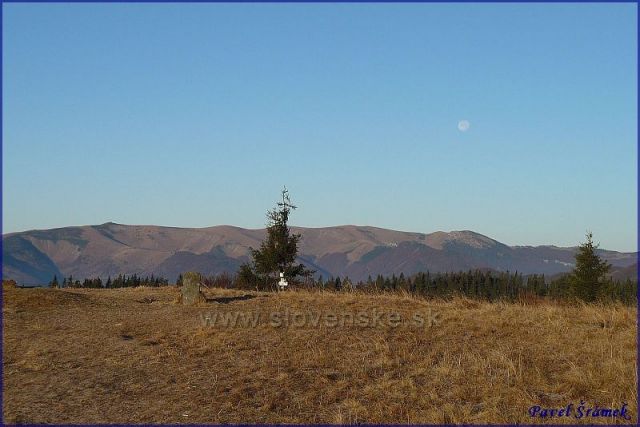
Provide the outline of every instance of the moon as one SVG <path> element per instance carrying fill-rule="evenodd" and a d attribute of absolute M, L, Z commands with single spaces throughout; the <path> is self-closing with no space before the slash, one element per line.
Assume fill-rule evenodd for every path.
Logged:
<path fill-rule="evenodd" d="M 458 123 L 458 127 L 459 131 L 464 132 L 468 131 L 470 127 L 470 122 L 466 120 L 460 120 Z"/>

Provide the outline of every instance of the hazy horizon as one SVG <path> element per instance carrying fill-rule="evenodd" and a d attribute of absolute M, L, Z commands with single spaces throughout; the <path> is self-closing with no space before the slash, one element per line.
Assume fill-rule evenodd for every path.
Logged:
<path fill-rule="evenodd" d="M 272 208 L 285 184 L 299 208 L 292 216 L 291 225 L 317 228 L 349 223 L 410 232 L 471 230 L 510 245 L 578 246 L 589 229 L 603 249 L 637 252 L 637 4 L 455 4 L 3 4 L 3 233 L 110 222 L 196 228 L 226 224 L 244 228 L 264 228 L 265 210 Z"/>

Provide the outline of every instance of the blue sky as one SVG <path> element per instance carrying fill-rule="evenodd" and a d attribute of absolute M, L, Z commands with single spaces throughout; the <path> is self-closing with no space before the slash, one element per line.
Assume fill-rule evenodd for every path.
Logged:
<path fill-rule="evenodd" d="M 108 222 L 196 227 L 228 224 L 258 229 L 285 184 L 300 208 L 292 215 L 292 224 L 313 227 L 354 224 L 421 232 L 473 229 L 510 245 L 576 245 L 589 228 L 605 248 L 636 251 L 637 179 L 637 25 L 635 4 L 537 4 L 515 5 L 485 4 L 252 4 L 230 5 L 208 4 L 3 4 L 3 232 Z M 461 119 L 471 122 L 466 133 L 457 128 Z"/>

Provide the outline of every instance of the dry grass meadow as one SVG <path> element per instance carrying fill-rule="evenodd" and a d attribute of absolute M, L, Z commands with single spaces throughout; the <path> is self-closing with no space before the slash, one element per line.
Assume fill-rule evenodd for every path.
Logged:
<path fill-rule="evenodd" d="M 279 294 L 208 289 L 208 302 L 191 308 L 177 304 L 178 289 L 171 287 L 104 290 L 4 289 L 3 417 L 5 423 L 486 423 L 635 423 L 637 418 L 636 311 L 632 306 L 563 306 L 552 304 L 529 305 L 479 302 L 464 299 L 430 301 L 401 295 L 370 295 L 291 291 Z M 628 401 L 632 420 L 605 418 L 530 418 L 528 408 L 533 405 L 556 409 L 583 400 L 589 406 L 617 407 Z M 348 316 L 336 325 L 321 322 L 315 326 L 299 321 L 284 325 L 285 313 L 347 313 L 396 312 L 404 322 L 397 326 L 350 324 Z M 260 316 L 255 326 L 211 323 L 226 313 L 247 313 Z M 430 313 L 423 325 L 408 324 L 414 313 Z M 273 313 L 279 313 L 280 327 L 275 327 Z M 209 315 L 210 325 L 202 323 Z"/>

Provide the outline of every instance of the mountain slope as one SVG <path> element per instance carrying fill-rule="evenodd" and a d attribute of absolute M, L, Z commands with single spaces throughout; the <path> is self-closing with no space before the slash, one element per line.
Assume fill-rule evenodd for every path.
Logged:
<path fill-rule="evenodd" d="M 45 284 L 56 274 L 58 277 L 72 275 L 78 278 L 124 274 L 161 275 L 173 281 L 182 271 L 194 270 L 208 275 L 223 272 L 235 272 L 239 266 L 250 258 L 250 247 L 257 248 L 265 235 L 265 229 L 252 230 L 229 226 L 218 226 L 200 229 L 151 226 L 135 226 L 107 223 L 101 225 L 38 230 L 3 235 L 3 277 L 12 278 L 23 284 Z M 412 274 L 419 271 L 445 272 L 479 268 L 550 274 L 569 271 L 572 267 L 575 248 L 560 248 L 552 246 L 528 247 L 511 247 L 472 231 L 437 232 L 429 234 L 403 232 L 372 227 L 346 225 L 322 228 L 305 228 L 293 227 L 293 231 L 302 234 L 299 259 L 325 277 L 332 275 L 348 276 L 356 280 L 365 279 L 370 275 Z M 636 254 L 600 250 L 601 255 L 617 267 L 625 268 L 637 262 Z"/>

